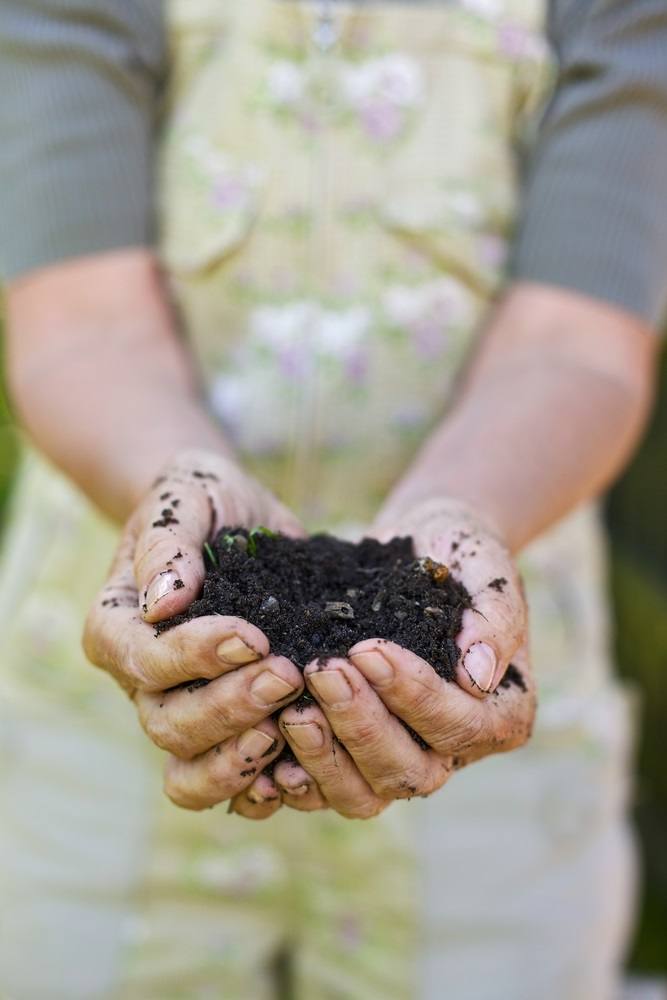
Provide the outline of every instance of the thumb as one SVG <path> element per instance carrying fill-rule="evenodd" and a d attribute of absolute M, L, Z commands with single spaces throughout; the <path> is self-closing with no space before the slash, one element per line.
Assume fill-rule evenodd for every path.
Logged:
<path fill-rule="evenodd" d="M 187 479 L 180 471 L 160 478 L 159 484 L 153 487 L 142 507 L 134 561 L 134 570 L 144 620 L 150 623 L 158 622 L 186 610 L 199 593 L 205 576 L 205 568 L 202 553 L 204 543 L 213 531 L 218 520 L 215 502 L 204 481 Z"/>
<path fill-rule="evenodd" d="M 472 607 L 464 612 L 461 632 L 456 640 L 461 652 L 456 669 L 456 680 L 463 689 L 478 697 L 483 697 L 496 690 L 517 650 L 527 641 L 527 612 L 518 575 L 512 566 L 508 564 L 504 575 L 488 576 L 480 588 L 467 587 L 472 595 Z"/>

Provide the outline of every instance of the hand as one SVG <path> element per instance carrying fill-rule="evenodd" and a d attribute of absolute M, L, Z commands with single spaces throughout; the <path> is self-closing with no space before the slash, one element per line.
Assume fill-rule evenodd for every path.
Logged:
<path fill-rule="evenodd" d="M 207 808 L 252 787 L 259 772 L 283 750 L 284 740 L 271 714 L 303 691 L 301 672 L 287 658 L 269 655 L 269 641 L 259 629 L 238 617 L 203 616 L 155 636 L 153 624 L 185 610 L 198 594 L 204 578 L 203 545 L 225 524 L 250 528 L 260 524 L 293 536 L 303 533 L 296 519 L 273 496 L 228 459 L 211 452 L 186 452 L 173 461 L 157 480 L 126 525 L 108 580 L 87 618 L 83 646 L 90 661 L 110 673 L 135 702 L 142 727 L 156 745 L 169 753 L 165 771 L 165 792 L 176 804 L 191 809 Z M 262 775 L 257 782 L 263 798 L 279 797 L 271 780 Z"/>
<path fill-rule="evenodd" d="M 382 638 L 364 640 L 350 650 L 347 657 L 309 665 L 305 672 L 307 687 L 318 703 L 300 712 L 289 706 L 281 714 L 280 727 L 302 768 L 299 778 L 314 782 L 327 804 L 346 817 L 367 818 L 380 813 L 393 799 L 429 795 L 441 787 L 456 769 L 480 758 L 519 747 L 530 737 L 535 711 L 535 690 L 527 650 L 526 608 L 519 577 L 510 554 L 494 532 L 471 510 L 456 502 L 433 502 L 419 506 L 396 524 L 382 524 L 381 537 L 412 534 L 417 554 L 445 563 L 473 596 L 473 608 L 466 611 L 457 641 L 462 653 L 456 671 L 456 683 L 445 681 L 423 659 Z M 424 750 L 405 727 L 409 726 L 429 748 Z M 318 808 L 316 797 L 303 793 L 311 808 Z"/>

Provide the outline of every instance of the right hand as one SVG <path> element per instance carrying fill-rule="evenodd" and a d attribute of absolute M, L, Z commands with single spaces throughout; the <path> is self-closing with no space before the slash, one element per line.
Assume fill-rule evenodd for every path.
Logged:
<path fill-rule="evenodd" d="M 126 525 L 108 579 L 89 613 L 84 632 L 84 649 L 91 662 L 110 673 L 135 702 L 142 727 L 154 743 L 169 754 L 165 772 L 165 792 L 179 807 L 201 810 L 255 788 L 265 803 L 257 819 L 280 806 L 280 796 L 269 778 L 260 773 L 283 749 L 285 740 L 270 715 L 299 696 L 304 685 L 299 669 L 285 657 L 269 655 L 269 641 L 257 627 L 238 617 L 215 615 L 193 619 L 155 637 L 153 624 L 185 611 L 199 593 L 205 575 L 202 548 L 224 524 L 252 528 L 259 525 L 296 537 L 303 533 L 297 519 L 272 495 L 230 460 L 211 452 L 187 452 L 177 457 L 160 475 Z"/>

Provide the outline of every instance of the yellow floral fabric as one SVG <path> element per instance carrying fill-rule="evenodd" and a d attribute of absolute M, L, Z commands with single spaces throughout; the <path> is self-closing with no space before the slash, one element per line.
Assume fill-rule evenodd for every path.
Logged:
<path fill-rule="evenodd" d="M 116 535 L 45 461 L 27 452 L 0 574 L 2 876 L 0 985 L 9 996 L 154 1000 L 263 1000 L 288 976 L 290 998 L 502 1000 L 604 1000 L 610 996 L 632 885 L 632 860 L 624 823 L 624 779 L 629 731 L 627 703 L 610 678 L 601 537 L 594 510 L 581 510 L 534 545 L 524 558 L 542 703 L 538 730 L 529 749 L 473 767 L 427 802 L 399 803 L 372 824 L 353 824 L 325 813 L 306 817 L 285 810 L 257 827 L 217 810 L 199 816 L 180 812 L 160 797 L 160 756 L 145 741 L 124 698 L 85 664 L 78 645 L 83 616 L 112 553 Z M 551 76 L 540 0 L 468 0 L 332 4 L 275 0 L 171 0 L 171 70 L 160 159 L 162 252 L 214 412 L 249 466 L 312 526 L 347 532 L 367 522 L 445 407 L 502 275 L 518 198 L 514 144 L 529 135 Z"/>

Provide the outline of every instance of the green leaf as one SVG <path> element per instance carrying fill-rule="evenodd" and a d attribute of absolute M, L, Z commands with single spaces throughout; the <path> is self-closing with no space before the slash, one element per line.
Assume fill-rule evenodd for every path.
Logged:
<path fill-rule="evenodd" d="M 216 556 L 209 543 L 205 541 L 204 546 L 204 550 L 212 564 L 217 567 L 219 564 Z"/>
<path fill-rule="evenodd" d="M 250 557 L 255 557 L 257 553 L 257 538 L 261 536 L 273 538 L 277 537 L 277 533 L 272 531 L 264 526 L 258 526 L 249 533 L 247 550 Z"/>

